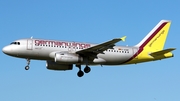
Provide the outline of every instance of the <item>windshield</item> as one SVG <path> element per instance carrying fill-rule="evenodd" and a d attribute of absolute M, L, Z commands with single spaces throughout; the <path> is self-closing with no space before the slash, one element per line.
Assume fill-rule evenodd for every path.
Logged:
<path fill-rule="evenodd" d="M 20 42 L 11 42 L 13 43 L 9 43 L 11 44 L 20 45 Z"/>

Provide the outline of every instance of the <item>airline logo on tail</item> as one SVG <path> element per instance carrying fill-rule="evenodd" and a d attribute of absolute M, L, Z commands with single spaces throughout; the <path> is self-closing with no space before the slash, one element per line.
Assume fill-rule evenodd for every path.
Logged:
<path fill-rule="evenodd" d="M 156 40 L 161 37 L 162 34 L 164 34 L 165 30 L 164 30 L 152 41 L 149 45 L 150 48 Z"/>
<path fill-rule="evenodd" d="M 171 22 L 166 20 L 161 20 L 148 34 L 138 45 L 135 45 L 141 48 L 147 49 L 152 51 L 156 51 L 161 50 L 164 48 L 165 40 L 166 42 L 166 37 L 167 37 Z"/>
<path fill-rule="evenodd" d="M 174 55 L 170 52 L 176 49 L 172 48 L 164 50 L 163 51 L 164 46 L 168 33 L 171 23 L 171 21 L 165 20 L 161 20 L 147 35 L 142 41 L 135 46 L 139 48 L 137 52 L 135 53 L 133 57 L 128 60 L 127 63 L 134 63 L 145 62 L 151 60 L 155 60 L 171 57 Z"/>

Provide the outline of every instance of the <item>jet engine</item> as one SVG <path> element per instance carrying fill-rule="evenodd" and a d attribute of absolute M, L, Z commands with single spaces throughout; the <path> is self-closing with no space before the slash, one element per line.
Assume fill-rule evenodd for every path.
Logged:
<path fill-rule="evenodd" d="M 58 52 L 60 53 L 55 53 L 55 62 L 58 63 L 73 63 L 71 64 L 75 63 L 78 63 L 83 61 L 83 58 L 78 55 L 79 54 L 65 52 Z"/>
<path fill-rule="evenodd" d="M 63 71 L 68 70 L 72 70 L 73 66 L 72 64 L 60 64 L 56 63 L 53 61 L 47 61 L 46 65 L 47 69 L 54 70 L 63 70 L 61 71 L 65 70 Z"/>

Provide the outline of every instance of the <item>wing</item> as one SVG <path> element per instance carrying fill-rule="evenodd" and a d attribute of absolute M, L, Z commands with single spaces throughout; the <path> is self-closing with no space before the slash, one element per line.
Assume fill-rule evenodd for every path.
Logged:
<path fill-rule="evenodd" d="M 111 48 L 112 49 L 114 45 L 115 47 L 115 43 L 116 43 L 120 41 L 125 41 L 126 36 L 125 36 L 121 38 L 117 38 L 103 43 L 93 46 L 89 48 L 78 51 L 75 53 L 85 56 L 90 57 L 94 57 L 95 58 L 97 54 L 102 53 L 104 52 L 102 51 L 104 51 Z"/>

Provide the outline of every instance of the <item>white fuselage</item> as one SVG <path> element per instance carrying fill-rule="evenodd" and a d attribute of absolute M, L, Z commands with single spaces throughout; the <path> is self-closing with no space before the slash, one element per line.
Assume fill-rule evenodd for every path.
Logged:
<path fill-rule="evenodd" d="M 40 60 L 50 60 L 54 61 L 55 53 L 60 52 L 76 53 L 76 52 L 81 50 L 84 49 L 89 48 L 98 44 L 93 44 L 76 42 L 58 41 L 51 40 L 35 39 L 22 39 L 14 41 L 20 44 L 11 44 L 3 48 L 3 52 L 9 55 L 21 58 L 33 59 Z M 125 62 L 134 56 L 138 50 L 138 48 L 137 47 L 115 46 L 113 48 L 109 49 L 106 50 L 96 55 L 98 56 L 91 61 L 89 61 L 89 65 L 95 65 L 99 64 L 104 65 L 119 65 Z M 84 61 L 80 64 L 85 64 L 85 61 Z"/>

